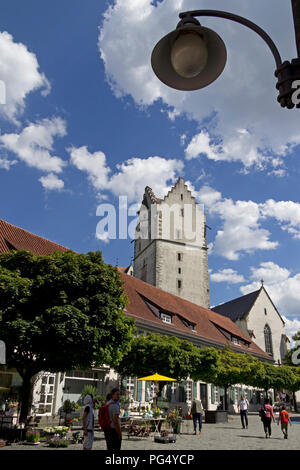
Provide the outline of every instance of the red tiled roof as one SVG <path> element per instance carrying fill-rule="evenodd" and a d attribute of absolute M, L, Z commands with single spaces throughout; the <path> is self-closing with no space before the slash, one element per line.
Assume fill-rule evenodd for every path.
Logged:
<path fill-rule="evenodd" d="M 32 252 L 36 255 L 47 255 L 57 251 L 63 252 L 69 249 L 61 245 L 55 243 L 11 224 L 5 221 L 0 219 L 0 253 L 4 253 L 8 252 L 12 250 L 27 250 Z"/>
<path fill-rule="evenodd" d="M 247 336 L 243 332 L 230 318 L 225 317 L 165 291 L 124 273 L 119 267 L 120 276 L 124 282 L 124 289 L 129 299 L 126 309 L 126 314 L 130 316 L 150 322 L 166 329 L 166 334 L 170 334 L 183 333 L 191 336 L 191 342 L 195 336 L 200 342 L 203 339 L 221 346 L 230 345 L 233 349 L 237 351 L 250 353 L 262 357 L 260 358 L 271 360 L 270 356 L 261 349 Z M 172 315 L 172 324 L 165 323 L 155 315 L 155 307 L 163 311 Z M 250 344 L 249 348 L 239 341 L 239 345 L 235 345 L 232 341 L 226 338 L 220 329 L 231 334 L 231 335 Z M 180 317 L 195 325 L 193 331 L 183 323 Z M 145 300 L 151 303 L 154 307 L 153 311 L 147 305 Z"/>

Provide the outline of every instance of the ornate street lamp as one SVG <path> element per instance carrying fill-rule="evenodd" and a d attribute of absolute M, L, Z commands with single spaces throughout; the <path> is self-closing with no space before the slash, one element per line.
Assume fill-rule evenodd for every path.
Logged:
<path fill-rule="evenodd" d="M 225 44 L 218 34 L 210 29 L 203 27 L 195 17 L 205 16 L 223 18 L 239 23 L 256 32 L 267 44 L 274 57 L 276 65 L 275 75 L 278 79 L 276 86 L 279 92 L 278 99 L 281 106 L 291 109 L 300 105 L 294 98 L 295 94 L 295 88 L 300 85 L 300 81 L 294 86 L 296 81 L 300 79 L 300 0 L 292 0 L 296 42 L 298 57 L 289 61 L 282 61 L 279 51 L 270 36 L 260 27 L 246 18 L 228 12 L 213 10 L 199 10 L 184 12 L 179 14 L 180 21 L 175 30 L 163 37 L 154 47 L 151 58 L 152 68 L 159 79 L 170 87 L 184 91 L 200 89 L 207 86 L 218 78 L 225 66 L 227 57 Z"/>

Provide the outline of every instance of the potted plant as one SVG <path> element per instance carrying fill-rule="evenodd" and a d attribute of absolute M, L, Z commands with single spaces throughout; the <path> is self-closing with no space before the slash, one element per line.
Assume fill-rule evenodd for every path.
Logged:
<path fill-rule="evenodd" d="M 167 418 L 167 421 L 172 427 L 174 434 L 178 434 L 180 433 L 181 425 L 182 420 L 180 410 L 176 409 L 174 409 L 174 410 L 170 412 Z"/>
<path fill-rule="evenodd" d="M 68 439 L 63 439 L 58 436 L 54 436 L 48 440 L 49 447 L 58 448 L 64 448 L 69 446 L 70 442 Z"/>
<path fill-rule="evenodd" d="M 2 447 L 6 446 L 6 441 L 1 439 L 0 440 L 0 447 Z"/>
<path fill-rule="evenodd" d="M 26 433 L 26 443 L 32 445 L 36 445 L 40 444 L 40 432 L 32 429 L 33 430 L 28 430 Z"/>
<path fill-rule="evenodd" d="M 161 412 L 160 408 L 154 408 L 152 411 L 153 418 L 159 418 L 161 416 Z"/>

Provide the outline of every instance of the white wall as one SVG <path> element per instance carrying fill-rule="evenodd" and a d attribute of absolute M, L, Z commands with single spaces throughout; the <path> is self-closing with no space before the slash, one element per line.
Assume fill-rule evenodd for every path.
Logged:
<path fill-rule="evenodd" d="M 249 314 L 247 324 L 248 330 L 253 330 L 255 335 L 254 341 L 259 347 L 265 351 L 265 347 L 264 328 L 267 323 L 270 326 L 272 334 L 273 352 L 274 356 L 273 357 L 276 362 L 280 361 L 281 364 L 284 359 L 281 349 L 282 349 L 282 337 L 285 333 L 285 326 L 269 298 L 264 289 L 261 289 L 260 293 L 257 298 Z M 264 309 L 266 309 L 267 313 L 265 316 Z"/>

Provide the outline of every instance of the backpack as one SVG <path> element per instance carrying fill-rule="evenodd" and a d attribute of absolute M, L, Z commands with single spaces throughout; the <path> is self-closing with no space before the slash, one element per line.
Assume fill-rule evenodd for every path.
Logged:
<path fill-rule="evenodd" d="M 98 420 L 99 424 L 103 430 L 105 432 L 110 430 L 111 426 L 111 421 L 109 417 L 109 412 L 108 407 L 113 403 L 107 403 L 100 408 L 98 414 Z"/>
<path fill-rule="evenodd" d="M 260 417 L 263 422 L 266 417 L 267 411 L 265 407 L 264 405 L 264 407 L 260 409 L 259 414 Z"/>

